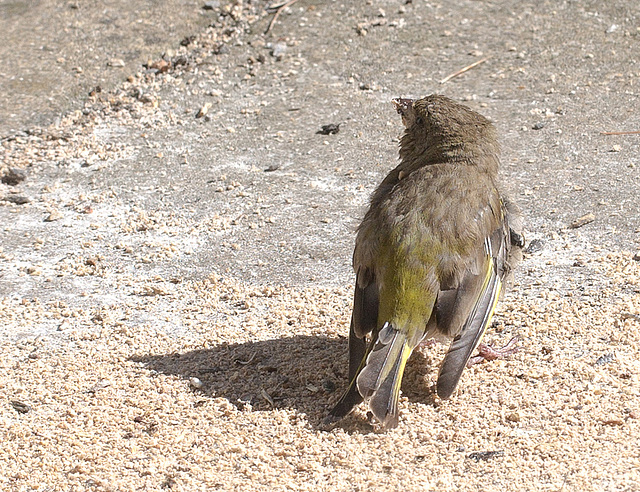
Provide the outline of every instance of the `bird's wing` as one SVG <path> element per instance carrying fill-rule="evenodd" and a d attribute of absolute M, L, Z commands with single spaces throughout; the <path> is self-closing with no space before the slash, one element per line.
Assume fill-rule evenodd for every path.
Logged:
<path fill-rule="evenodd" d="M 371 342 L 368 350 L 366 335 L 376 330 L 378 314 L 378 287 L 372 272 L 361 266 L 358 270 L 354 295 L 354 303 L 349 336 L 349 386 L 341 398 L 331 411 L 325 420 L 325 425 L 338 421 L 352 411 L 355 406 L 363 401 L 356 384 L 356 379 L 365 364 L 366 357 L 373 345 Z"/>
<path fill-rule="evenodd" d="M 361 267 L 357 271 L 352 320 L 352 328 L 354 333 L 357 337 L 362 339 L 367 334 L 376 329 L 378 316 L 379 298 L 378 286 L 373 273 L 369 268 Z"/>
<path fill-rule="evenodd" d="M 468 273 L 458 287 L 440 292 L 435 315 L 439 330 L 446 333 L 457 333 L 441 365 L 437 382 L 437 393 L 443 400 L 451 396 L 473 351 L 481 340 L 489 324 L 501 291 L 508 251 L 507 233 L 509 228 L 503 223 L 491 236 L 485 239 L 481 275 Z M 459 321 L 462 321 L 462 327 L 458 332 Z"/>

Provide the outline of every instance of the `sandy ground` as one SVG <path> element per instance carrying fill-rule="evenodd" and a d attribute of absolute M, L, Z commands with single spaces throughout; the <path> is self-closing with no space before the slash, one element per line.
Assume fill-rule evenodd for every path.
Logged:
<path fill-rule="evenodd" d="M 54 349 L 44 337 L 25 337 L 2 348 L 2 488 L 6 490 L 494 490 L 637 490 L 640 478 L 640 350 L 640 295 L 640 264 L 624 255 L 609 255 L 592 266 L 612 279 L 612 287 L 578 299 L 551 292 L 540 298 L 505 300 L 489 339 L 500 345 L 513 336 L 521 336 L 521 351 L 511 359 L 478 365 L 467 371 L 456 395 L 448 402 L 436 401 L 431 388 L 442 348 L 424 349 L 412 357 L 403 386 L 400 427 L 382 434 L 361 409 L 330 431 L 321 430 L 321 420 L 345 383 L 347 326 L 350 299 L 348 289 L 254 287 L 223 277 L 174 285 L 159 281 L 121 301 L 99 309 L 75 309 L 62 303 L 3 299 L 0 320 L 15 329 L 29 329 L 33 321 L 58 324 L 60 345 Z M 636 294 L 619 295 L 631 287 Z"/>
<path fill-rule="evenodd" d="M 406 2 L 366 2 L 356 6 L 299 2 L 281 16 L 271 35 L 263 35 L 269 19 L 261 2 L 220 2 L 215 23 L 166 56 L 153 59 L 113 90 L 93 94 L 53 124 L 9 135 L 0 140 L 0 351 L 0 489 L 13 491 L 236 490 L 640 490 L 640 235 L 636 135 L 600 136 L 599 130 L 638 130 L 636 52 L 640 21 L 638 6 L 620 2 L 605 6 L 562 4 L 539 13 L 533 4 L 458 2 L 452 7 Z M 404 381 L 399 428 L 383 433 L 363 407 L 331 430 L 320 424 L 346 384 L 348 326 L 353 278 L 349 266 L 355 228 L 373 187 L 395 163 L 401 126 L 388 103 L 393 96 L 443 92 L 494 118 L 503 142 L 503 181 L 525 210 L 529 247 L 510 292 L 501 303 L 486 340 L 498 347 L 519 336 L 521 350 L 510 358 L 468 368 L 455 395 L 445 403 L 434 396 L 433 385 L 444 346 L 424 347 L 410 359 Z M 441 78 L 487 55 L 492 58 L 444 85 Z M 337 135 L 315 134 L 326 123 L 343 123 Z M 346 45 L 358 63 L 342 57 Z"/>

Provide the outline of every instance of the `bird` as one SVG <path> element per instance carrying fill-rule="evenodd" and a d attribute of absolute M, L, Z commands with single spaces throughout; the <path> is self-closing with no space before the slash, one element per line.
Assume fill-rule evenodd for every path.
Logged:
<path fill-rule="evenodd" d="M 399 163 L 384 179 L 371 196 L 370 205 L 357 231 L 353 262 L 356 278 L 348 345 L 349 355 L 348 388 L 323 422 L 332 426 L 364 401 L 384 430 L 398 426 L 400 387 L 406 363 L 414 349 L 424 340 L 434 338 L 451 342 L 437 376 L 436 392 L 444 400 L 452 395 L 471 356 L 486 331 L 506 281 L 519 259 L 524 242 L 521 209 L 498 187 L 499 149 L 496 130 L 487 118 L 446 96 L 435 94 L 417 100 L 401 98 L 392 100 L 405 128 L 399 144 Z"/>

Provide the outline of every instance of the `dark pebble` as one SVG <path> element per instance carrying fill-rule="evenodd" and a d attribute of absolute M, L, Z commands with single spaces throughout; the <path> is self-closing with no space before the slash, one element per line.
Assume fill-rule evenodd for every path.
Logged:
<path fill-rule="evenodd" d="M 220 44 L 215 50 L 215 54 L 228 54 L 231 52 L 230 51 L 229 47 L 225 44 Z"/>
<path fill-rule="evenodd" d="M 187 46 L 191 44 L 196 38 L 196 36 L 192 35 L 184 38 L 180 41 L 180 45 L 185 46 Z"/>
<path fill-rule="evenodd" d="M 338 124 L 334 124 L 322 125 L 321 130 L 318 131 L 317 134 L 326 135 L 336 134 L 339 133 L 341 123 Z"/>
<path fill-rule="evenodd" d="M 601 356 L 595 361 L 595 365 L 603 365 L 612 362 L 615 358 L 615 354 L 613 353 L 608 353 Z"/>
<path fill-rule="evenodd" d="M 187 65 L 189 60 L 188 60 L 187 56 L 183 55 L 179 55 L 172 58 L 171 62 L 174 67 Z"/>
<path fill-rule="evenodd" d="M 322 385 L 324 389 L 327 393 L 331 393 L 335 391 L 336 387 L 334 382 L 329 379 L 327 379 L 322 382 Z"/>
<path fill-rule="evenodd" d="M 545 245 L 543 240 L 538 239 L 534 239 L 529 242 L 529 244 L 525 250 L 525 253 L 530 254 L 538 252 L 542 250 L 543 250 Z"/>
<path fill-rule="evenodd" d="M 4 200 L 19 205 L 27 204 L 31 201 L 28 197 L 21 195 L 9 195 L 4 197 Z"/>
<path fill-rule="evenodd" d="M 505 452 L 502 450 L 497 450 L 495 451 L 485 451 L 473 452 L 467 455 L 466 457 L 473 460 L 477 462 L 489 460 L 494 458 L 503 457 Z"/>
<path fill-rule="evenodd" d="M 31 411 L 31 407 L 27 404 L 23 402 L 16 400 L 12 400 L 11 403 L 12 406 L 18 413 L 25 414 Z"/>
<path fill-rule="evenodd" d="M 25 180 L 27 176 L 27 172 L 22 169 L 15 168 L 11 167 L 1 178 L 2 183 L 12 186 L 14 186 Z"/>
<path fill-rule="evenodd" d="M 544 128 L 545 127 L 545 123 L 543 122 L 537 122 L 539 123 L 535 123 L 532 127 L 533 130 L 539 130 Z"/>
<path fill-rule="evenodd" d="M 205 3 L 202 7 L 203 10 L 213 10 L 219 7 L 220 5 L 220 1 L 218 0 L 210 0 Z"/>

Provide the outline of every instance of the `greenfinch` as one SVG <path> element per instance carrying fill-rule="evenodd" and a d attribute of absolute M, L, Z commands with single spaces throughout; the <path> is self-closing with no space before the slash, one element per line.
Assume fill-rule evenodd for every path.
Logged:
<path fill-rule="evenodd" d="M 472 353 L 481 340 L 488 326 L 507 277 L 518 259 L 523 242 L 520 210 L 498 189 L 499 148 L 495 128 L 489 120 L 465 106 L 441 95 L 432 95 L 418 100 L 394 99 L 405 128 L 400 144 L 400 164 L 388 174 L 372 195 L 369 209 L 358 229 L 353 259 L 356 281 L 349 339 L 349 387 L 324 422 L 330 424 L 342 418 L 364 400 L 384 429 L 398 425 L 398 404 L 403 373 L 408 358 L 421 341 L 433 337 L 452 341 L 440 367 L 436 388 L 438 396 L 444 399 L 451 396 Z"/>

